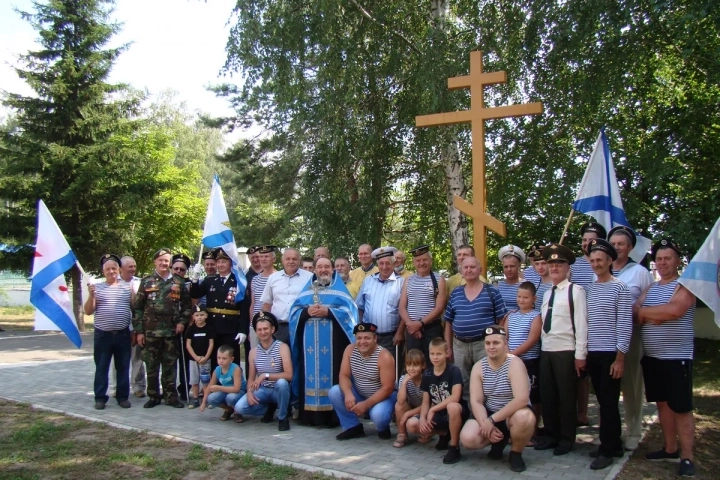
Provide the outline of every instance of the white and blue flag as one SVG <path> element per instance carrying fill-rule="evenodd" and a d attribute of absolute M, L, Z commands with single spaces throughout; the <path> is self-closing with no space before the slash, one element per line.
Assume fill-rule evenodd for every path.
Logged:
<path fill-rule="evenodd" d="M 72 302 L 65 279 L 64 275 L 77 261 L 75 256 L 54 219 L 41 199 L 38 204 L 38 224 L 36 248 L 34 259 L 30 298 L 31 304 L 36 307 L 35 330 L 62 330 L 79 349 L 82 344 L 80 333 L 73 313 Z"/>
<path fill-rule="evenodd" d="M 222 248 L 232 260 L 232 270 L 240 287 L 236 293 L 236 302 L 242 301 L 247 287 L 247 280 L 240 266 L 238 252 L 233 233 L 230 227 L 229 217 L 227 211 L 219 181 L 219 177 L 215 175 L 211 190 L 210 199 L 207 212 L 202 242 L 207 248 Z"/>
<path fill-rule="evenodd" d="M 574 210 L 591 216 L 609 232 L 614 226 L 626 226 L 632 228 L 626 218 L 619 189 L 614 166 L 611 157 L 608 141 L 603 127 L 598 138 L 583 178 L 575 201 L 572 206 Z M 637 262 L 641 262 L 651 245 L 651 240 L 641 236 L 636 234 L 636 246 L 630 253 L 630 257 Z"/>
<path fill-rule="evenodd" d="M 720 220 L 719 218 L 700 249 L 690 262 L 678 281 L 703 302 L 715 313 L 715 322 L 720 328 Z"/>

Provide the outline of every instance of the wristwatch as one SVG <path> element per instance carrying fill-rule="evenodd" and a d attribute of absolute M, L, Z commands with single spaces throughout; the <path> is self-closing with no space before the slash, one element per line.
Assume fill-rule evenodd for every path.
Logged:
<path fill-rule="evenodd" d="M 270 375 L 269 373 L 265 373 L 265 379 L 268 380 L 269 380 Z"/>
<path fill-rule="evenodd" d="M 496 426 L 496 421 L 494 419 L 492 415 L 491 414 L 488 418 L 494 426 L 495 424 Z"/>

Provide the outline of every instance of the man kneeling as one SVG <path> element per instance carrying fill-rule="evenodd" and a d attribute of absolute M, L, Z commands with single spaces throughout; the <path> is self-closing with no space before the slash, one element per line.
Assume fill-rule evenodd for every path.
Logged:
<path fill-rule="evenodd" d="M 513 441 L 509 459 L 510 469 L 516 472 L 523 472 L 526 468 L 521 454 L 534 431 L 536 420 L 529 403 L 530 386 L 526 369 L 521 359 L 509 354 L 505 329 L 498 326 L 490 326 L 485 331 L 485 348 L 488 356 L 476 363 L 472 370 L 470 378 L 470 404 L 475 419 L 467 421 L 459 437 L 466 449 L 480 449 L 492 443 L 489 455 L 491 459 L 501 459 L 503 451 L 511 436 Z"/>
<path fill-rule="evenodd" d="M 377 343 L 377 326 L 370 323 L 361 323 L 354 326 L 355 343 L 347 346 L 343 356 L 339 377 L 339 385 L 334 385 L 329 392 L 329 399 L 339 419 L 343 431 L 336 436 L 336 440 L 346 440 L 365 436 L 364 429 L 358 418 L 369 412 L 370 417 L 377 427 L 379 438 L 384 439 L 392 438 L 389 427 L 396 398 L 394 390 L 395 363 L 391 354 Z"/>
<path fill-rule="evenodd" d="M 421 388 L 423 392 L 423 401 L 419 417 L 413 417 L 407 421 L 407 431 L 424 435 L 440 434 L 440 438 L 436 446 L 437 450 L 449 449 L 443 460 L 446 465 L 456 463 L 460 460 L 459 437 L 463 424 L 469 416 L 469 409 L 462 395 L 463 383 L 462 374 L 458 366 L 447 364 L 448 345 L 443 338 L 434 338 L 429 345 L 429 355 L 432 366 L 423 373 L 421 384 Z"/>
<path fill-rule="evenodd" d="M 260 311 L 252 318 L 252 324 L 258 339 L 258 344 L 250 352 L 249 356 L 248 381 L 247 394 L 238 401 L 235 407 L 236 414 L 243 415 L 264 415 L 261 421 L 266 424 L 272 422 L 275 409 L 278 408 L 278 430 L 285 431 L 290 429 L 289 420 L 287 416 L 290 397 L 290 383 L 293 373 L 289 346 L 273 337 L 279 323 L 271 312 Z"/>

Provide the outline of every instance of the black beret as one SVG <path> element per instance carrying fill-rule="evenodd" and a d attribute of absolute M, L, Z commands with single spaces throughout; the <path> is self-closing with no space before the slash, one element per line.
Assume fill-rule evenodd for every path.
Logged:
<path fill-rule="evenodd" d="M 215 259 L 217 260 L 224 259 L 231 260 L 231 259 L 225 251 L 221 248 L 217 248 L 215 252 Z"/>
<path fill-rule="evenodd" d="M 353 334 L 357 334 L 359 332 L 368 332 L 375 333 L 378 329 L 377 325 L 370 323 L 360 323 L 355 326 L 353 330 Z"/>
<path fill-rule="evenodd" d="M 204 259 L 202 260 L 210 259 L 214 260 L 215 258 L 215 249 L 210 249 L 205 252 L 202 257 Z"/>
<path fill-rule="evenodd" d="M 534 243 L 528 248 L 528 252 L 527 257 L 533 260 L 538 260 L 542 258 L 542 252 L 546 245 L 539 243 Z"/>
<path fill-rule="evenodd" d="M 630 239 L 632 247 L 635 247 L 637 241 L 635 232 L 630 228 L 626 226 L 616 226 L 610 230 L 609 234 L 607 238 L 611 238 L 614 234 L 622 234 L 626 236 Z"/>
<path fill-rule="evenodd" d="M 557 262 L 565 262 L 571 265 L 574 263 L 576 258 L 573 252 L 567 247 L 563 245 L 554 243 L 545 247 L 542 252 L 542 255 L 546 262 L 552 263 Z"/>
<path fill-rule="evenodd" d="M 275 251 L 277 247 L 273 245 L 265 245 L 263 246 L 257 246 L 256 248 L 256 252 L 263 254 L 275 252 Z"/>
<path fill-rule="evenodd" d="M 207 312 L 207 310 L 206 305 L 204 305 L 197 303 L 193 308 L 193 313 L 206 312 Z"/>
<path fill-rule="evenodd" d="M 430 245 L 423 245 L 415 248 L 411 250 L 410 251 L 410 252 L 414 258 L 415 257 L 423 255 L 430 252 Z"/>
<path fill-rule="evenodd" d="M 613 261 L 617 260 L 618 254 L 615 248 L 607 241 L 601 238 L 593 239 L 589 242 L 587 250 L 588 255 L 594 251 L 601 251 L 605 253 L 611 257 Z"/>
<path fill-rule="evenodd" d="M 663 238 L 651 246 L 651 257 L 653 261 L 655 261 L 656 255 L 659 250 L 669 248 L 675 250 L 678 256 L 682 257 L 682 252 L 678 244 L 668 238 Z"/>
<path fill-rule="evenodd" d="M 163 248 L 161 248 L 154 254 L 153 259 L 154 260 L 161 256 L 166 255 L 172 255 L 172 253 L 169 249 Z"/>
<path fill-rule="evenodd" d="M 108 261 L 113 261 L 117 263 L 118 267 L 121 267 L 121 261 L 119 257 L 119 256 L 112 254 L 106 254 L 102 256 L 100 260 L 100 263 L 101 271 L 104 266 L 104 264 Z"/>
<path fill-rule="evenodd" d="M 247 255 L 251 255 L 257 252 L 257 251 L 259 247 L 257 246 L 252 246 L 248 248 L 246 252 Z"/>
<path fill-rule="evenodd" d="M 605 228 L 600 224 L 596 222 L 587 222 L 581 227 L 580 232 L 582 237 L 586 232 L 591 232 L 596 234 L 600 238 L 605 239 L 607 236 L 607 232 Z"/>
<path fill-rule="evenodd" d="M 261 321 L 269 321 L 276 331 L 278 328 L 278 321 L 275 315 L 270 312 L 263 311 L 259 311 L 253 316 L 252 321 L 252 325 L 254 330 L 258 329 L 257 328 L 257 324 Z"/>
<path fill-rule="evenodd" d="M 171 261 L 171 265 L 176 264 L 174 263 L 180 262 L 184 263 L 187 269 L 188 268 L 189 269 L 191 264 L 191 260 L 187 255 L 180 253 L 173 256 Z"/>

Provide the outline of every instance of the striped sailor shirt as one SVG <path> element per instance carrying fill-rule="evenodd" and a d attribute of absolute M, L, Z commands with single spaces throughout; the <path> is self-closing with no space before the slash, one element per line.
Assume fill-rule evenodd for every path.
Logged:
<path fill-rule="evenodd" d="M 513 310 L 518 309 L 517 298 L 517 292 L 521 281 L 513 284 L 509 284 L 504 281 L 500 281 L 497 287 L 503 299 L 508 310 Z"/>
<path fill-rule="evenodd" d="M 582 256 L 577 258 L 574 264 L 570 266 L 571 274 L 570 279 L 572 283 L 585 287 L 595 281 L 596 277 L 591 265 L 585 256 Z"/>
<path fill-rule="evenodd" d="M 695 302 L 681 318 L 664 322 L 659 325 L 646 323 L 641 326 L 642 343 L 645 354 L 650 357 L 661 359 L 693 359 L 694 349 L 694 336 L 693 323 L 696 307 Z M 665 284 L 661 284 L 657 281 L 652 284 L 647 292 L 643 307 L 660 306 L 669 303 L 678 285 L 677 279 Z"/>
<path fill-rule="evenodd" d="M 622 282 L 613 276 L 608 282 L 593 282 L 585 288 L 587 301 L 588 343 L 588 351 L 601 352 L 628 352 L 632 333 L 632 299 L 629 288 Z"/>
<path fill-rule="evenodd" d="M 414 321 L 420 320 L 430 313 L 436 307 L 436 298 L 435 289 L 432 281 L 430 275 L 424 276 L 419 276 L 416 272 L 407 278 L 407 309 L 410 319 Z M 438 284 L 440 280 L 439 274 L 432 272 Z"/>
<path fill-rule="evenodd" d="M 105 282 L 96 284 L 95 301 L 94 327 L 99 330 L 106 331 L 114 331 L 127 329 L 131 323 L 132 317 L 131 300 L 132 284 L 124 281 L 118 281 L 112 284 L 109 284 Z"/>

